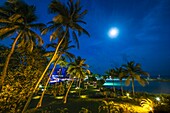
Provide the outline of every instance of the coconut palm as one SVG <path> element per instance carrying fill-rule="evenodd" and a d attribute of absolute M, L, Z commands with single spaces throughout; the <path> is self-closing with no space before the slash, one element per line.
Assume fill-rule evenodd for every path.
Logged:
<path fill-rule="evenodd" d="M 42 34 L 46 34 L 48 31 L 52 31 L 52 33 L 50 36 L 50 40 L 54 40 L 54 39 L 58 38 L 58 45 L 56 48 L 52 58 L 50 60 L 47 66 L 37 83 L 32 93 L 28 99 L 28 100 L 23 110 L 24 113 L 28 106 L 32 98 L 34 92 L 35 93 L 40 83 L 47 71 L 51 64 L 55 59 L 58 53 L 59 48 L 62 43 L 64 39 L 69 40 L 70 36 L 71 33 L 73 38 L 75 42 L 78 42 L 78 37 L 79 36 L 83 33 L 84 33 L 89 36 L 89 33 L 79 24 L 85 24 L 87 23 L 82 20 L 84 16 L 85 14 L 86 16 L 87 10 L 82 11 L 82 7 L 80 5 L 80 1 L 78 0 L 74 3 L 73 0 L 69 0 L 66 5 L 57 0 L 52 0 L 51 4 L 49 6 L 49 12 L 56 15 L 53 19 L 53 21 L 49 22 L 50 26 L 43 30 Z M 62 36 L 62 37 L 59 36 L 63 35 Z M 64 30 L 64 35 L 63 33 Z M 79 43 L 78 46 L 79 48 Z M 78 36 L 76 35 L 78 34 Z"/>
<path fill-rule="evenodd" d="M 75 58 L 75 55 L 69 52 L 69 50 L 75 48 L 75 45 L 70 45 L 71 43 L 72 42 L 68 40 L 64 40 L 61 45 L 59 49 L 58 53 L 57 57 L 58 55 L 57 59 L 59 56 L 65 56 L 63 57 L 70 61 L 72 61 L 73 58 Z M 46 46 L 47 48 L 52 47 L 50 48 L 54 49 L 59 45 L 56 43 L 50 43 L 52 44 L 47 44 Z M 54 54 L 55 49 L 54 51 L 48 51 L 45 55 L 45 56 L 50 57 L 52 57 Z"/>
<path fill-rule="evenodd" d="M 116 78 L 117 76 L 115 72 L 115 69 L 109 69 L 106 73 L 106 74 L 108 77 L 108 78 L 112 77 L 111 78 L 113 81 L 113 86 L 114 94 L 116 91 L 114 84 L 115 81 L 114 80 L 115 76 Z"/>
<path fill-rule="evenodd" d="M 27 48 L 27 50 L 32 51 L 35 44 L 36 44 L 37 39 L 40 46 L 43 44 L 43 41 L 41 37 L 35 32 L 37 29 L 39 30 L 43 29 L 45 25 L 41 23 L 33 23 L 37 20 L 37 16 L 35 14 L 35 6 L 26 4 L 25 2 L 18 0 L 14 1 L 16 2 L 5 2 L 4 6 L 0 7 L 0 39 L 3 39 L 9 37 L 15 37 L 10 51 L 6 59 L 4 67 L 2 73 L 0 87 L 1 89 L 4 83 L 4 80 L 7 74 L 7 70 L 8 66 L 11 56 L 13 53 L 16 46 L 17 44 L 18 48 Z"/>
<path fill-rule="evenodd" d="M 121 92 L 123 96 L 124 94 L 123 93 L 123 89 L 122 80 L 126 75 L 126 73 L 124 72 L 122 67 L 118 67 L 120 68 L 115 68 L 115 73 L 118 78 L 119 78 L 121 85 Z"/>
<path fill-rule="evenodd" d="M 70 61 L 74 58 L 76 57 L 72 54 L 73 53 L 68 52 L 68 50 L 75 47 L 74 45 L 69 46 L 69 45 L 71 42 L 72 41 L 64 40 L 67 42 L 62 42 L 64 43 L 60 46 L 58 54 L 58 58 L 57 56 L 55 63 L 54 61 L 54 65 L 51 72 L 50 73 L 49 77 L 45 85 L 44 90 L 41 96 L 40 100 L 37 105 L 36 108 L 41 107 L 42 102 L 47 86 L 54 71 L 57 64 L 61 66 L 59 67 L 66 67 L 68 63 L 67 61 L 66 63 L 66 59 L 67 57 Z M 55 43 L 51 43 L 53 44 L 47 44 L 47 48 L 48 47 L 56 48 L 57 44 Z M 47 53 L 43 56 L 45 56 L 49 57 L 53 55 L 54 51 L 51 51 Z"/>
<path fill-rule="evenodd" d="M 146 79 L 142 78 L 141 75 L 148 76 L 150 75 L 146 72 L 144 71 L 143 71 L 140 64 L 138 63 L 133 62 L 135 61 L 129 61 L 131 62 L 127 62 L 127 64 L 122 65 L 124 69 L 125 73 L 127 73 L 126 77 L 127 75 L 127 77 L 125 82 L 127 86 L 130 85 L 130 81 L 132 81 L 132 90 L 133 96 L 135 94 L 134 91 L 134 80 L 136 80 L 143 86 L 145 86 L 146 82 L 147 83 Z"/>
<path fill-rule="evenodd" d="M 80 87 L 81 79 L 84 79 L 86 76 L 86 72 L 89 72 L 88 68 L 87 70 L 88 66 L 89 65 L 85 64 L 85 59 L 82 59 L 79 55 L 75 60 L 75 61 L 70 63 L 67 71 L 67 74 L 70 74 L 70 79 L 72 79 L 72 80 L 68 88 L 65 96 L 64 97 L 64 103 L 68 102 L 67 101 L 67 97 L 71 87 L 73 83 L 75 78 L 79 79 L 79 89 Z"/>

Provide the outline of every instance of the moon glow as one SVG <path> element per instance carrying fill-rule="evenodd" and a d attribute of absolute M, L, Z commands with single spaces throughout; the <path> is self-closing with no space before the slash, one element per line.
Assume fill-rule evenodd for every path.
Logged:
<path fill-rule="evenodd" d="M 108 33 L 108 36 L 111 38 L 116 38 L 118 36 L 119 32 L 119 30 L 115 27 L 113 28 L 111 28 Z"/>

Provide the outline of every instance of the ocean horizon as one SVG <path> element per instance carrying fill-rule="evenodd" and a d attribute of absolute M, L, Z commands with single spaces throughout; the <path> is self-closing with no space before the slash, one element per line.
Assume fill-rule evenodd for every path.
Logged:
<path fill-rule="evenodd" d="M 170 94 L 170 90 L 169 85 L 170 87 L 170 82 L 158 81 L 149 81 L 148 84 L 144 85 L 146 86 L 141 86 L 136 80 L 134 83 L 134 88 L 135 92 L 144 92 L 158 94 Z M 113 87 L 113 81 L 111 80 L 107 80 L 103 86 L 106 87 Z M 132 91 L 131 88 L 131 84 L 128 86 L 126 86 L 124 82 L 126 81 L 124 79 L 122 83 L 123 87 L 123 89 L 128 91 Z M 121 84 L 120 84 L 119 80 L 116 79 L 114 83 L 114 86 L 118 89 L 120 89 Z"/>

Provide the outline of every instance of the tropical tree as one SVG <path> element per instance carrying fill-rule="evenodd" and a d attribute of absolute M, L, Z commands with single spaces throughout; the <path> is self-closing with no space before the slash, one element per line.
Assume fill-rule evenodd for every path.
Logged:
<path fill-rule="evenodd" d="M 89 77 L 89 81 L 93 81 L 91 82 L 96 81 L 97 81 L 96 77 L 98 77 L 98 74 L 91 73 L 88 77 Z"/>
<path fill-rule="evenodd" d="M 67 42 L 63 42 L 63 43 L 60 47 L 59 49 L 58 56 L 56 59 L 56 61 L 54 61 L 54 65 L 51 71 L 47 81 L 45 85 L 44 90 L 41 96 L 40 100 L 37 105 L 36 108 L 41 107 L 42 102 L 47 86 L 54 71 L 57 65 L 59 65 L 61 67 L 66 67 L 68 63 L 66 60 L 67 59 L 71 60 L 70 61 L 74 58 L 76 57 L 71 53 L 68 51 L 70 49 L 76 47 L 73 45 L 70 46 L 69 43 L 70 45 L 71 41 L 65 40 Z M 50 51 L 48 52 L 43 56 L 49 57 L 53 55 L 54 53 L 54 51 Z M 55 43 L 50 43 L 52 44 L 47 44 L 46 48 L 47 47 L 49 47 L 56 48 L 57 44 Z"/>
<path fill-rule="evenodd" d="M 127 64 L 124 64 L 122 65 L 124 70 L 127 75 L 126 74 L 127 77 L 125 82 L 127 86 L 130 85 L 130 80 L 132 83 L 132 94 L 135 95 L 134 90 L 134 81 L 136 80 L 143 86 L 145 86 L 146 83 L 148 83 L 144 77 L 143 79 L 141 75 L 148 76 L 150 75 L 146 72 L 144 71 L 143 71 L 140 64 L 138 63 L 133 62 L 135 61 L 129 61 L 131 62 L 127 62 Z"/>
<path fill-rule="evenodd" d="M 70 0 L 66 3 L 68 4 L 61 3 L 60 1 L 56 0 L 52 0 L 51 4 L 49 6 L 49 12 L 56 15 L 51 22 L 49 22 L 50 25 L 45 29 L 43 30 L 42 34 L 46 34 L 48 31 L 52 31 L 52 33 L 50 36 L 50 40 L 54 40 L 54 39 L 58 38 L 58 45 L 56 48 L 54 53 L 47 66 L 37 83 L 34 89 L 34 90 L 28 99 L 28 100 L 23 110 L 24 113 L 26 110 L 31 100 L 33 95 L 37 89 L 40 83 L 44 76 L 51 64 L 55 59 L 58 53 L 59 48 L 62 43 L 64 39 L 69 40 L 70 36 L 70 34 L 72 34 L 72 38 L 76 41 L 74 42 L 78 42 L 78 37 L 79 36 L 83 33 L 87 34 L 89 37 L 89 33 L 79 24 L 85 24 L 87 23 L 82 20 L 84 16 L 85 14 L 86 16 L 87 10 L 82 11 L 82 7 L 80 5 L 80 1 L 78 0 L 74 3 L 73 0 Z M 77 46 L 79 47 L 79 43 L 76 44 L 78 44 Z M 64 30 L 64 35 L 63 33 Z M 78 36 L 76 35 L 78 34 Z"/>
<path fill-rule="evenodd" d="M 41 23 L 33 23 L 37 20 L 37 16 L 35 14 L 35 10 L 36 10 L 35 6 L 26 4 L 26 3 L 20 0 L 16 0 L 13 2 L 5 2 L 4 6 L 0 7 L 0 39 L 3 39 L 9 37 L 15 37 L 10 51 L 6 59 L 3 69 L 1 77 L 0 89 L 2 89 L 2 87 L 4 83 L 5 78 L 7 74 L 7 70 L 8 66 L 11 56 L 14 52 L 14 50 L 17 44 L 18 49 L 19 48 L 27 48 L 28 51 L 32 51 L 35 44 L 36 44 L 37 39 L 40 46 L 43 44 L 43 40 L 41 38 L 37 33 L 37 29 L 39 30 L 43 29 L 45 25 Z"/>
<path fill-rule="evenodd" d="M 122 79 L 125 78 L 126 74 L 125 72 L 124 72 L 122 67 L 118 67 L 120 68 L 115 68 L 115 73 L 118 78 L 119 78 L 121 85 L 121 91 L 122 95 L 124 95 L 123 92 L 123 88 Z"/>
<path fill-rule="evenodd" d="M 72 85 L 74 81 L 75 78 L 76 80 L 76 77 L 79 81 L 79 89 L 80 87 L 81 80 L 85 78 L 86 76 L 86 72 L 89 72 L 88 68 L 87 70 L 88 66 L 89 65 L 85 64 L 85 59 L 83 59 L 79 56 L 74 60 L 75 61 L 70 63 L 68 68 L 67 73 L 68 74 L 70 75 L 70 79 L 72 79 L 70 84 L 68 88 L 65 96 L 64 97 L 64 103 L 68 102 L 67 101 L 67 97 Z"/>
<path fill-rule="evenodd" d="M 114 80 L 115 76 L 116 78 L 117 76 L 115 72 L 115 69 L 109 69 L 108 72 L 107 70 L 105 74 L 109 77 L 108 78 L 112 77 L 111 78 L 113 81 L 113 88 L 115 94 L 116 90 L 114 84 L 115 81 Z"/>
<path fill-rule="evenodd" d="M 44 49 L 39 47 L 34 47 L 34 49 L 31 53 L 26 51 L 24 52 L 18 52 L 17 48 L 14 53 L 11 57 L 10 64 L 8 68 L 8 76 L 6 76 L 6 80 L 4 82 L 4 86 L 2 89 L 2 93 L 0 93 L 0 105 L 1 112 L 21 112 L 24 106 L 24 104 L 29 96 L 35 85 L 37 81 L 45 67 L 47 62 L 47 58 L 45 57 L 43 57 L 44 51 Z"/>
<path fill-rule="evenodd" d="M 7 56 L 9 52 L 9 48 L 3 45 L 0 45 L 0 72 L 2 72 L 5 61 L 6 57 Z"/>

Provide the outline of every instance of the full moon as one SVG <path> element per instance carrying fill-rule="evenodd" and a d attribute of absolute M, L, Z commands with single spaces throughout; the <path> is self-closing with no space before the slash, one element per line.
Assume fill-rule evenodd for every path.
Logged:
<path fill-rule="evenodd" d="M 108 36 L 111 38 L 116 38 L 118 36 L 119 32 L 119 30 L 115 27 L 113 28 L 111 28 L 108 33 Z"/>

